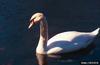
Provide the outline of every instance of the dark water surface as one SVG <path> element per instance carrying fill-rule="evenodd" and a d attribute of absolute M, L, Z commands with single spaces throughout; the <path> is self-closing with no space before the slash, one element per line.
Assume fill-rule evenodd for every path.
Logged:
<path fill-rule="evenodd" d="M 36 65 L 44 63 L 44 65 L 80 65 L 80 63 L 84 61 L 91 62 L 99 62 L 100 60 L 100 33 L 94 41 L 92 46 L 91 44 L 88 48 L 87 48 L 83 50 L 76 52 L 68 54 L 56 55 L 49 55 L 51 57 L 46 56 L 48 55 L 44 55 L 35 54 L 35 49 L 37 45 L 39 37 L 39 24 L 38 24 L 29 30 L 28 28 L 29 22 L 29 20 L 33 13 L 40 11 L 44 12 L 47 18 L 49 27 L 49 38 L 50 38 L 56 34 L 65 31 L 69 31 L 74 30 L 81 31 L 85 31 L 87 32 L 92 31 L 99 27 L 100 27 L 100 1 L 98 0 L 62 0 L 64 1 L 56 0 L 9 0 L 0 0 L 0 65 Z M 85 52 L 80 52 L 83 51 Z M 73 55 L 74 54 L 76 55 Z"/>

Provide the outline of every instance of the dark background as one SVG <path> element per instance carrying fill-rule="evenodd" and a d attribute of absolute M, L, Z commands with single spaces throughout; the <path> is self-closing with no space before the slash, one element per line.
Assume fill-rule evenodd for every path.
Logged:
<path fill-rule="evenodd" d="M 49 27 L 49 38 L 56 34 L 60 32 L 71 30 L 84 31 L 92 31 L 97 28 L 100 27 L 100 1 L 98 0 L 0 0 L 0 65 L 5 64 L 5 65 L 10 62 L 15 64 L 16 65 L 30 65 L 28 63 L 32 64 L 36 63 L 34 57 L 33 58 L 33 53 L 35 53 L 35 48 L 36 48 L 39 36 L 39 30 L 38 24 L 31 29 L 30 30 L 28 29 L 29 21 L 30 17 L 36 12 L 43 12 L 47 18 Z M 99 40 L 100 40 L 98 37 L 95 42 L 97 46 L 96 50 L 95 48 L 95 53 L 93 56 L 89 56 L 91 57 L 89 58 L 94 57 L 94 59 L 100 59 L 100 53 L 98 52 L 100 49 L 99 50 L 100 45 Z M 24 60 L 28 58 L 27 62 L 25 64 L 26 60 Z M 30 57 L 32 60 L 29 61 Z M 21 61 L 22 60 L 24 61 Z M 34 62 L 31 62 L 32 61 Z"/>

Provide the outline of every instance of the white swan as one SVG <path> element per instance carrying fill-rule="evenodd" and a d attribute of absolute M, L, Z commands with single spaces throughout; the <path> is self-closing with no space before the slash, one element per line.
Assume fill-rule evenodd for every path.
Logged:
<path fill-rule="evenodd" d="M 42 14 L 44 13 L 36 13 L 31 17 L 30 22 L 31 22 L 29 26 L 29 28 L 33 26 L 31 25 L 33 25 L 38 22 L 40 22 L 40 37 L 38 45 L 36 49 L 36 53 L 43 54 L 57 54 L 62 53 L 75 51 L 86 47 L 90 44 L 99 32 L 99 30 L 100 28 L 98 28 L 92 32 L 83 32 L 73 31 L 63 32 L 58 34 L 54 36 L 50 39 L 48 41 L 48 27 L 46 19 L 44 15 Z"/>

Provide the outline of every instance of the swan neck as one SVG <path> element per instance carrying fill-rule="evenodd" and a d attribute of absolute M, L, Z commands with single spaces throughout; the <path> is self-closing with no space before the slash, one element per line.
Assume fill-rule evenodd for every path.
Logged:
<path fill-rule="evenodd" d="M 47 43 L 48 37 L 48 25 L 45 17 L 40 23 L 40 35 L 39 42 L 37 47 L 36 52 L 41 54 L 45 54 L 45 48 Z"/>
<path fill-rule="evenodd" d="M 47 41 L 48 37 L 48 25 L 45 17 L 40 23 L 40 38 L 42 38 Z"/>

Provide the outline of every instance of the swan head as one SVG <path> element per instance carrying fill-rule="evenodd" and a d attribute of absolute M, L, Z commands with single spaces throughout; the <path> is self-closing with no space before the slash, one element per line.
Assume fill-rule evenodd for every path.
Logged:
<path fill-rule="evenodd" d="M 43 13 L 37 13 L 33 14 L 30 20 L 30 24 L 28 28 L 30 28 L 35 24 L 43 20 L 44 16 Z"/>

